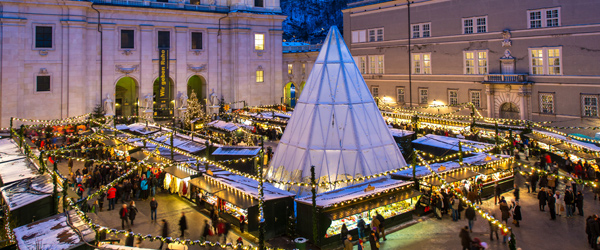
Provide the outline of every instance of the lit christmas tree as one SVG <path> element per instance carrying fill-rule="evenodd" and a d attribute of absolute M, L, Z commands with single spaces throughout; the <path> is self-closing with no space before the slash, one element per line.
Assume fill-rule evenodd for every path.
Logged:
<path fill-rule="evenodd" d="M 192 126 L 192 121 L 197 118 L 199 118 L 203 123 L 204 117 L 205 119 L 205 114 L 199 101 L 198 101 L 196 93 L 193 90 L 192 92 L 189 99 L 187 100 L 188 104 L 187 110 L 184 115 L 184 124 L 186 128 L 191 128 Z"/>

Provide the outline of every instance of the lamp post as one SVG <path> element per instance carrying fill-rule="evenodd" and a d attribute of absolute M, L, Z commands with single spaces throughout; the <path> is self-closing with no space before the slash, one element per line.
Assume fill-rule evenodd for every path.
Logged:
<path fill-rule="evenodd" d="M 407 18 L 407 27 L 408 45 L 407 49 L 408 59 L 408 71 L 409 91 L 409 100 L 410 106 L 411 108 L 413 104 L 412 99 L 412 79 L 411 58 L 411 25 L 410 8 L 411 0 L 407 0 L 407 13 L 408 11 Z"/>

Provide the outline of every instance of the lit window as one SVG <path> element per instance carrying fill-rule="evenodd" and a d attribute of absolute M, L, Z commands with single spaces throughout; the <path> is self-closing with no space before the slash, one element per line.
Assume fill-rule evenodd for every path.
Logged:
<path fill-rule="evenodd" d="M 465 70 L 465 74 L 488 74 L 488 60 L 487 51 L 464 51 L 464 58 L 465 62 L 464 64 Z"/>
<path fill-rule="evenodd" d="M 50 76 L 37 76 L 36 79 L 36 92 L 47 92 L 51 91 L 50 84 Z"/>
<path fill-rule="evenodd" d="M 383 28 L 379 28 L 377 29 L 372 29 L 368 30 L 369 40 L 369 42 L 382 41 L 383 41 L 384 32 Z"/>
<path fill-rule="evenodd" d="M 428 102 L 428 89 L 422 88 L 420 88 L 419 91 L 419 103 L 422 104 L 427 104 Z"/>
<path fill-rule="evenodd" d="M 257 70 L 256 73 L 256 82 L 260 83 L 264 82 L 264 71 L 262 70 Z"/>
<path fill-rule="evenodd" d="M 598 115 L 598 96 L 596 95 L 582 95 L 582 116 L 587 117 L 597 117 Z"/>
<path fill-rule="evenodd" d="M 482 17 L 462 18 L 463 24 L 463 34 L 482 33 L 488 32 L 487 31 L 487 16 Z"/>
<path fill-rule="evenodd" d="M 449 105 L 454 105 L 458 104 L 458 90 L 448 90 L 448 101 Z"/>
<path fill-rule="evenodd" d="M 369 56 L 369 74 L 383 74 L 384 72 L 384 56 L 382 55 L 375 55 L 373 56 Z"/>
<path fill-rule="evenodd" d="M 255 34 L 255 50 L 264 50 L 264 42 L 265 42 L 264 38 L 264 34 Z"/>
<path fill-rule="evenodd" d="M 379 87 L 377 86 L 372 86 L 371 90 L 373 97 L 378 97 L 379 95 Z"/>
<path fill-rule="evenodd" d="M 482 107 L 480 105 L 481 95 L 481 91 L 476 91 L 472 90 L 474 91 L 470 91 L 470 100 L 473 105 L 477 108 L 478 108 Z"/>
<path fill-rule="evenodd" d="M 560 8 L 552 8 L 550 9 L 545 9 L 528 11 L 528 24 L 529 28 L 557 27 L 561 25 L 560 16 Z"/>
<path fill-rule="evenodd" d="M 430 32 L 431 23 L 423 23 L 419 24 L 413 24 L 412 27 L 412 38 L 418 38 L 423 37 L 423 38 L 432 36 L 431 35 L 431 30 Z"/>
<path fill-rule="evenodd" d="M 288 64 L 287 66 L 288 70 L 288 74 L 291 74 L 289 75 L 293 74 L 293 64 Z"/>
<path fill-rule="evenodd" d="M 361 74 L 365 74 L 366 72 L 366 57 L 364 56 L 355 56 L 353 57 L 358 68 Z"/>
<path fill-rule="evenodd" d="M 413 73 L 416 74 L 431 74 L 431 54 L 429 53 L 415 53 L 417 54 L 413 54 Z"/>
<path fill-rule="evenodd" d="M 562 75 L 562 47 L 545 47 L 543 48 L 536 48 L 530 49 L 530 67 L 531 69 L 530 74 L 535 75 Z"/>
<path fill-rule="evenodd" d="M 404 87 L 397 87 L 397 102 L 400 103 L 404 103 L 405 101 L 405 92 Z"/>
<path fill-rule="evenodd" d="M 553 114 L 554 112 L 554 94 L 552 93 L 540 93 L 540 113 L 547 114 Z"/>

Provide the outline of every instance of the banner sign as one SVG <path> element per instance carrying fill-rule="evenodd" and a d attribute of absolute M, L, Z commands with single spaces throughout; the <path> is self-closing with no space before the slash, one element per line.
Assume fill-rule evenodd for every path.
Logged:
<path fill-rule="evenodd" d="M 170 95 L 169 68 L 169 49 L 159 49 L 159 88 L 157 100 L 160 108 L 165 109 L 169 108 L 171 93 Z M 169 112 L 165 112 L 163 113 L 169 114 Z"/>

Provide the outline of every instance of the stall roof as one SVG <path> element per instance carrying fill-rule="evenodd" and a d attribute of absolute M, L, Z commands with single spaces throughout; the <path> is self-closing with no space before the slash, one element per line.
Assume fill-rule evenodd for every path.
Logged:
<path fill-rule="evenodd" d="M 1 188 L 2 194 L 5 201 L 8 205 L 10 211 L 13 211 L 24 206 L 44 198 L 51 196 L 54 188 L 52 178 L 48 175 L 40 175 L 36 177 L 24 179 L 5 186 Z M 59 187 L 57 187 L 60 193 L 63 190 Z"/>
<path fill-rule="evenodd" d="M 85 244 L 74 230 L 67 223 L 67 217 L 62 213 L 13 229 L 19 249 L 32 249 L 36 246 L 41 246 L 40 249 L 55 250 L 64 250 L 73 249 Z M 68 211 L 71 224 L 82 233 L 83 239 L 87 242 L 93 242 L 95 239 L 95 233 L 93 229 L 78 216 L 74 210 Z"/>
<path fill-rule="evenodd" d="M 179 166 L 172 166 L 164 169 L 165 172 L 170 174 L 180 179 L 183 179 L 191 177 L 191 175 L 196 175 L 197 173 L 197 171 L 196 170 L 188 169 L 181 169 L 187 167 Z"/>
<path fill-rule="evenodd" d="M 23 158 L 23 159 L 0 163 L 0 177 L 4 185 L 17 181 L 38 176 L 36 168 L 34 164 L 27 159 Z"/>
<path fill-rule="evenodd" d="M 401 137 L 410 136 L 414 134 L 416 132 L 406 130 L 391 128 L 389 129 L 392 135 L 392 136 L 397 137 Z"/>
<path fill-rule="evenodd" d="M 316 205 L 324 208 L 332 206 L 337 203 L 357 199 L 400 187 L 412 185 L 413 181 L 407 182 L 408 181 L 395 180 L 387 178 L 378 178 L 380 179 L 373 180 L 350 186 L 318 194 L 316 197 Z M 312 203 L 312 195 L 301 197 L 296 199 L 296 201 L 311 205 Z M 375 189 L 365 192 L 365 189 L 370 185 Z"/>
<path fill-rule="evenodd" d="M 569 143 L 595 151 L 600 151 L 600 147 L 592 143 L 589 143 L 576 140 L 569 137 L 568 138 L 564 136 L 558 134 L 552 133 L 545 131 L 534 131 L 543 134 L 547 136 L 553 137 L 559 140 L 563 141 L 563 143 Z"/>
<path fill-rule="evenodd" d="M 193 158 L 180 154 L 176 152 L 173 152 L 173 160 L 176 162 L 186 162 Z M 167 159 L 171 159 L 171 150 L 163 147 L 160 147 L 158 151 L 161 156 L 167 158 Z"/>
<path fill-rule="evenodd" d="M 463 152 L 469 152 L 474 150 L 473 147 L 478 149 L 482 149 L 487 147 L 494 146 L 491 144 L 485 143 L 463 139 L 454 138 L 452 137 L 429 134 L 424 136 L 413 141 L 414 144 L 420 144 L 438 148 L 441 148 L 449 150 L 458 151 L 458 143 L 459 141 L 463 143 L 462 148 Z"/>
<path fill-rule="evenodd" d="M 217 128 L 232 132 L 238 130 L 239 128 L 238 126 L 232 123 L 225 122 L 220 120 L 216 120 L 206 124 L 208 125 Z"/>
<path fill-rule="evenodd" d="M 490 155 L 483 153 L 478 153 L 472 156 L 463 158 L 463 163 L 473 165 L 483 165 L 489 162 L 511 157 L 506 155 Z M 429 164 L 433 171 L 440 173 L 463 167 L 458 162 L 452 161 L 447 162 Z M 424 166 L 417 166 L 415 173 L 416 178 L 420 178 L 431 175 L 431 172 Z M 394 174 L 392 175 L 399 176 L 406 178 L 412 178 L 412 169 L 407 169 Z M 441 171 L 439 170 L 442 166 L 445 168 Z"/>
<path fill-rule="evenodd" d="M 132 247 L 120 245 L 118 245 L 103 243 L 98 246 L 97 249 L 102 250 L 152 250 L 154 249 L 136 247 Z M 168 245 L 174 244 L 176 243 L 171 243 Z"/>
<path fill-rule="evenodd" d="M 216 150 L 211 154 L 214 155 L 235 155 L 248 156 L 252 156 L 256 155 L 260 152 L 261 148 L 259 147 L 249 147 L 229 146 L 224 146 L 226 147 L 221 147 Z"/>
<path fill-rule="evenodd" d="M 251 197 L 245 196 L 238 192 L 234 192 L 215 183 L 211 182 L 206 179 L 206 175 L 204 176 L 195 178 L 190 180 L 189 184 L 200 188 L 205 191 L 231 203 L 235 205 L 244 209 L 254 206 L 258 205 L 258 200 Z"/>
<path fill-rule="evenodd" d="M 146 126 L 146 124 L 142 123 L 135 123 L 127 126 L 128 130 L 142 135 L 146 135 L 154 133 L 160 130 L 159 129 L 158 127 L 154 125 L 150 125 Z"/>
<path fill-rule="evenodd" d="M 528 134 L 524 134 L 524 136 L 528 137 L 537 141 L 541 142 L 545 144 L 552 145 L 556 145 L 561 143 L 549 139 L 537 134 L 531 133 Z"/>
<path fill-rule="evenodd" d="M 0 139 L 0 162 L 13 161 L 11 160 L 21 159 L 25 157 L 22 153 L 18 146 L 18 144 L 11 139 Z"/>

